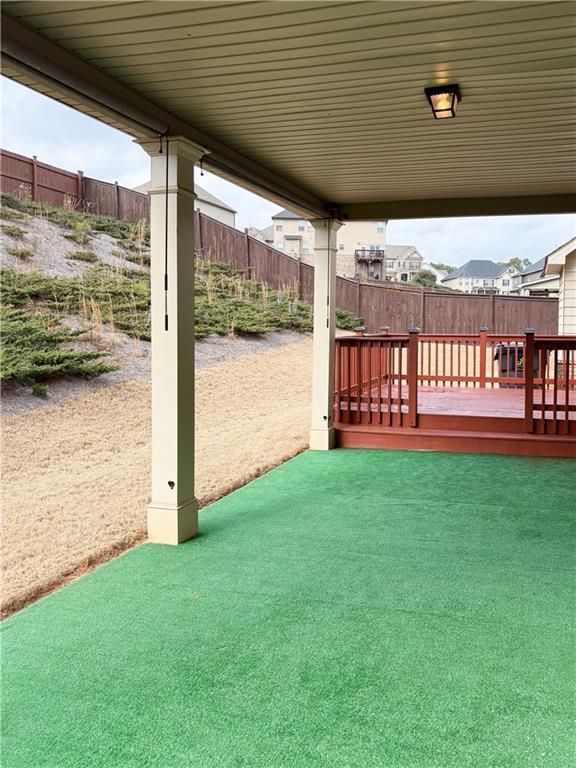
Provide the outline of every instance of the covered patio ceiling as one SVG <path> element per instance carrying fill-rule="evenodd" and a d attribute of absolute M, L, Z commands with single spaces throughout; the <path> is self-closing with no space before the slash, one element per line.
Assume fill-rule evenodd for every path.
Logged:
<path fill-rule="evenodd" d="M 209 149 L 205 167 L 306 216 L 324 216 L 332 208 L 343 220 L 573 211 L 575 170 L 574 5 L 568 2 L 247 2 L 4 2 L 3 67 L 6 75 L 139 137 L 167 131 L 184 135 Z M 424 86 L 458 82 L 464 97 L 456 119 L 435 121 L 424 96 Z"/>

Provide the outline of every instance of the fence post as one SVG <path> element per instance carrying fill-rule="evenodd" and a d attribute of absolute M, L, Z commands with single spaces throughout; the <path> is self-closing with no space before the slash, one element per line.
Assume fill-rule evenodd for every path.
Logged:
<path fill-rule="evenodd" d="M 418 415 L 418 340 L 419 330 L 416 326 L 408 329 L 409 338 L 407 368 L 408 398 L 408 407 L 409 423 L 410 427 L 417 427 Z M 401 387 L 401 381 L 399 381 L 399 387 Z"/>
<path fill-rule="evenodd" d="M 480 355 L 479 376 L 480 380 L 479 384 L 480 388 L 486 388 L 486 365 L 487 343 L 487 334 L 488 328 L 485 326 L 480 326 Z"/>
<path fill-rule="evenodd" d="M 495 304 L 495 294 L 491 294 L 491 325 L 492 333 L 496 333 L 496 327 Z"/>
<path fill-rule="evenodd" d="M 115 182 L 116 200 L 116 218 L 119 219 L 121 218 L 120 213 L 120 200 L 119 185 L 117 181 Z"/>
<path fill-rule="evenodd" d="M 303 299 L 302 280 L 302 260 L 300 257 L 298 260 L 298 299 L 301 300 Z"/>
<path fill-rule="evenodd" d="M 202 260 L 204 259 L 203 249 L 202 226 L 202 215 L 200 211 L 196 211 L 197 219 L 197 249 L 199 253 Z"/>
<path fill-rule="evenodd" d="M 84 183 L 83 178 L 84 176 L 83 171 L 79 170 L 77 172 L 77 193 L 78 209 L 84 211 Z"/>
<path fill-rule="evenodd" d="M 531 328 L 525 329 L 524 358 L 525 399 L 525 432 L 532 433 L 534 428 L 533 419 L 533 404 L 534 382 L 534 367 L 533 363 L 534 355 L 534 341 L 535 329 Z M 542 416 L 545 417 L 545 412 Z"/>
<path fill-rule="evenodd" d="M 246 260 L 246 265 L 248 277 L 251 281 L 253 279 L 252 274 L 252 269 L 250 247 L 250 239 L 248 234 L 246 231 L 245 236 Z"/>
<path fill-rule="evenodd" d="M 421 332 L 425 333 L 426 321 L 426 293 L 423 287 L 421 292 L 420 313 L 420 328 Z"/>
<path fill-rule="evenodd" d="M 356 287 L 356 316 L 360 318 L 361 302 L 361 295 L 360 293 L 361 289 L 361 285 L 360 280 L 361 279 L 357 278 Z"/>
<path fill-rule="evenodd" d="M 38 184 L 37 179 L 37 156 L 33 155 L 32 160 L 32 200 L 36 203 L 38 197 L 37 192 L 37 188 Z"/>

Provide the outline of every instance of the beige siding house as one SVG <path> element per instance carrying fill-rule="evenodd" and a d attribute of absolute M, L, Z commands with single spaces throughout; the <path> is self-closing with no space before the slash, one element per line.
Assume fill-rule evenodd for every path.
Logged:
<path fill-rule="evenodd" d="M 544 273 L 548 276 L 558 275 L 559 283 L 559 334 L 576 335 L 576 236 L 558 248 L 547 256 Z"/>
<path fill-rule="evenodd" d="M 380 282 L 388 280 L 407 282 L 411 280 L 422 267 L 423 258 L 414 246 L 386 245 L 386 221 L 349 221 L 336 232 L 337 256 L 337 272 L 342 276 Z M 314 231 L 311 224 L 292 212 L 284 210 L 272 217 L 273 243 L 275 248 L 311 264 L 314 260 Z"/>

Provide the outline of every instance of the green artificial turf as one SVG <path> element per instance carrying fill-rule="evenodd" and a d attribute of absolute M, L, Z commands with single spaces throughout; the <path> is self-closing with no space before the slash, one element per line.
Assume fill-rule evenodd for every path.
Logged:
<path fill-rule="evenodd" d="M 329 768 L 557 768 L 574 765 L 574 549 L 570 523 L 576 507 L 576 468 L 572 461 L 431 453 L 339 450 L 328 453 L 306 452 L 201 512 L 201 537 L 180 547 L 142 545 L 5 621 L 3 628 L 3 768 L 85 768 L 100 767 L 160 768 L 325 766 Z"/>

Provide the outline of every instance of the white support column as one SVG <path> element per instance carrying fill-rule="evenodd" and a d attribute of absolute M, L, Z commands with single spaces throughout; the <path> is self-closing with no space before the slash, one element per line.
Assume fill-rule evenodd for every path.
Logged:
<path fill-rule="evenodd" d="M 334 446 L 334 431 L 332 423 L 334 377 L 334 345 L 336 322 L 335 309 L 337 232 L 341 225 L 339 221 L 327 219 L 310 221 L 315 230 L 314 251 L 314 326 L 313 349 L 312 413 L 310 439 L 310 449 L 315 450 L 328 450 Z"/>
<path fill-rule="evenodd" d="M 150 542 L 178 544 L 196 535 L 199 527 L 194 485 L 194 456 L 195 434 L 194 401 L 194 296 L 195 263 L 194 240 L 194 164 L 206 153 L 205 149 L 181 137 L 169 137 L 163 140 L 153 139 L 138 142 L 151 157 L 150 215 L 151 237 L 151 327 L 152 349 L 152 476 L 151 499 L 148 508 L 148 535 Z"/>

